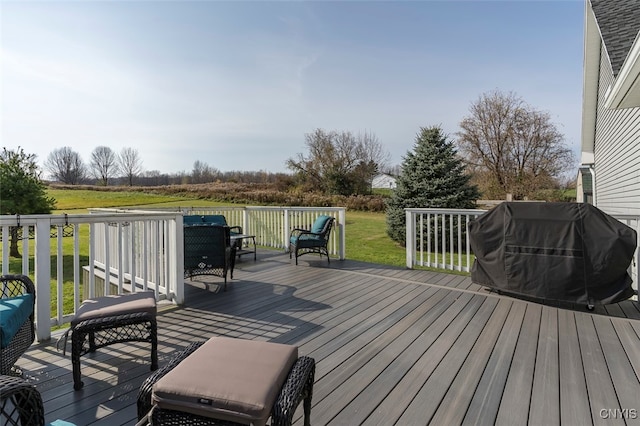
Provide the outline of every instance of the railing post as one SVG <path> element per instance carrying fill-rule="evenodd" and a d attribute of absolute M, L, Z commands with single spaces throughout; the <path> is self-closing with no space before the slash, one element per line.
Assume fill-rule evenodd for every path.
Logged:
<path fill-rule="evenodd" d="M 415 227 L 415 223 L 413 213 L 407 209 L 405 209 L 406 221 L 406 244 L 405 248 L 406 254 L 406 264 L 407 268 L 412 269 L 414 264 L 416 247 L 415 240 L 416 231 Z"/>
<path fill-rule="evenodd" d="M 283 245 L 285 249 L 285 253 L 289 253 L 289 245 L 290 245 L 288 240 L 291 226 L 290 228 L 290 211 L 286 206 L 283 210 L 283 224 L 282 237 Z"/>
<path fill-rule="evenodd" d="M 180 305 L 184 304 L 184 238 L 183 215 L 177 215 L 175 220 L 173 223 L 176 231 L 170 234 L 175 235 L 175 240 L 173 243 L 173 252 L 176 256 L 172 256 L 175 262 L 172 266 L 172 271 L 176 271 L 174 275 L 169 278 L 174 281 L 175 297 L 174 303 Z"/>
<path fill-rule="evenodd" d="M 37 219 L 35 229 L 35 273 L 36 299 L 36 321 L 37 327 L 36 329 L 37 341 L 43 341 L 51 339 L 51 309 L 50 305 L 51 297 L 51 259 L 50 236 L 50 222 L 48 218 L 46 219 Z"/>
<path fill-rule="evenodd" d="M 251 230 L 249 228 L 249 220 L 248 216 L 249 212 L 245 206 L 242 211 L 242 229 L 244 234 L 249 234 Z"/>
<path fill-rule="evenodd" d="M 9 263 L 10 241 L 10 237 L 9 226 L 5 225 L 2 228 L 2 272 L 1 270 L 2 275 L 9 274 Z"/>
<path fill-rule="evenodd" d="M 346 213 L 344 208 L 340 209 L 338 214 L 339 218 L 339 226 L 340 230 L 339 235 L 340 240 L 339 255 L 340 260 L 345 260 L 346 244 L 345 226 L 346 222 Z"/>

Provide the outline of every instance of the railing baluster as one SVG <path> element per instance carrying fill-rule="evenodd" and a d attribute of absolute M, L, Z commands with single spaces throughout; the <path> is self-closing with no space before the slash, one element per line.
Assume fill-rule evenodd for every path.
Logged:
<path fill-rule="evenodd" d="M 63 248 L 63 225 L 57 225 L 57 234 L 56 238 L 57 242 L 56 269 L 56 286 L 57 290 L 56 295 L 57 300 L 56 301 L 56 313 L 57 325 L 61 325 L 63 322 L 63 301 L 64 295 L 63 290 L 64 278 L 63 261 L 64 257 Z"/>

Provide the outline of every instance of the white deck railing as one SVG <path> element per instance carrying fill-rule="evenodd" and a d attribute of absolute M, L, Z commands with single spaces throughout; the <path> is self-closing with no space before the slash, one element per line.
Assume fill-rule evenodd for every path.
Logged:
<path fill-rule="evenodd" d="M 468 225 L 469 221 L 486 212 L 486 210 L 454 209 L 426 209 L 411 208 L 405 209 L 406 215 L 406 266 L 410 268 L 421 266 L 450 270 L 470 272 L 473 260 L 473 255 L 469 241 Z M 633 283 L 633 288 L 638 291 L 638 265 L 640 261 L 640 250 L 637 248 L 629 270 Z M 640 234 L 640 215 L 611 215 L 634 229 Z"/>
<path fill-rule="evenodd" d="M 182 227 L 176 224 L 183 219 L 179 213 L 147 213 L 145 214 L 99 214 L 0 216 L 2 255 L 2 274 L 23 274 L 32 277 L 36 286 L 36 321 L 37 337 L 39 341 L 50 338 L 52 326 L 58 326 L 70 321 L 83 299 L 99 295 L 118 294 L 148 289 L 155 291 L 157 300 L 165 299 L 177 303 L 183 303 L 183 262 L 179 259 L 182 252 Z M 10 230 L 17 226 L 22 234 L 18 244 L 22 259 L 19 267 L 9 267 Z M 131 265 L 127 273 L 119 273 L 118 265 Z M 119 254 L 99 258 L 102 252 Z"/>
<path fill-rule="evenodd" d="M 193 208 L 176 211 L 139 211 L 116 209 L 95 209 L 89 214 L 67 215 L 50 215 L 0 216 L 0 247 L 2 251 L 0 269 L 3 274 L 23 274 L 32 277 L 36 286 L 36 328 L 38 341 L 50 339 L 52 327 L 70 322 L 80 304 L 85 298 L 151 289 L 155 291 L 157 300 L 165 300 L 178 304 L 184 303 L 183 238 L 183 214 L 225 214 L 229 225 L 242 225 L 245 233 L 255 235 L 257 245 L 287 250 L 290 230 L 297 227 L 308 229 L 319 214 L 327 214 L 336 217 L 336 226 L 328 247 L 331 255 L 345 259 L 345 208 L 263 207 L 230 208 Z M 17 244 L 23 259 L 10 267 L 10 229 L 19 228 L 21 235 Z"/>
<path fill-rule="evenodd" d="M 486 212 L 487 210 L 414 208 L 405 209 L 406 215 L 406 267 L 422 266 L 450 270 L 469 272 L 473 261 L 468 235 L 468 222 Z"/>

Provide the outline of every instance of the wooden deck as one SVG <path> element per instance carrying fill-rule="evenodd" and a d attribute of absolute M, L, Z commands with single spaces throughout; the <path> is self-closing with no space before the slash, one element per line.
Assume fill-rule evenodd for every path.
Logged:
<path fill-rule="evenodd" d="M 296 267 L 286 255 L 260 252 L 257 263 L 245 257 L 236 266 L 235 278 L 224 293 L 218 277 L 204 277 L 188 286 L 186 306 L 163 308 L 159 317 L 160 366 L 188 343 L 221 335 L 299 345 L 301 354 L 315 357 L 317 366 L 311 422 L 315 425 L 388 425 L 521 424 L 544 425 L 640 424 L 640 310 L 637 302 L 627 302 L 592 313 L 540 305 L 493 294 L 470 282 L 469 277 L 334 260 L 329 267 L 315 255 L 303 256 Z M 56 350 L 54 341 L 33 346 L 18 363 L 43 395 L 47 420 L 63 419 L 79 425 L 135 425 L 135 405 L 138 387 L 149 373 L 149 350 L 146 344 L 114 345 L 82 358 L 84 389 L 73 392 L 70 357 Z"/>

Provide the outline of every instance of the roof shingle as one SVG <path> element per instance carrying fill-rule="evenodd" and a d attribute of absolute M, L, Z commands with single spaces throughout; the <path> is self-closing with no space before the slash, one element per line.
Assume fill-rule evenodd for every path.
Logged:
<path fill-rule="evenodd" d="M 603 41 L 611 63 L 614 77 L 616 77 L 621 69 L 626 58 L 640 30 L 640 0 L 590 0 L 591 5 L 602 36 Z"/>

